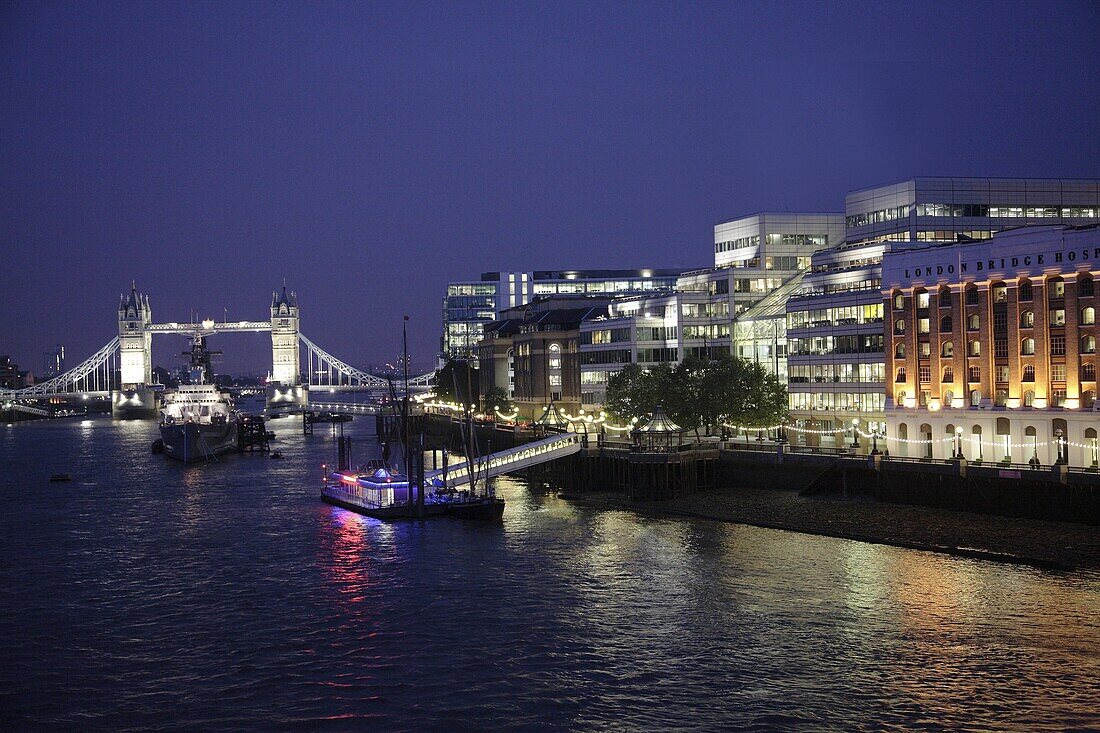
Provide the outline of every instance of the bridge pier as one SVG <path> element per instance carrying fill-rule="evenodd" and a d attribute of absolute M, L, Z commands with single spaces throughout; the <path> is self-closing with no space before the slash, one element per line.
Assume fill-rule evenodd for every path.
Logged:
<path fill-rule="evenodd" d="M 266 405 L 269 413 L 294 413 L 301 412 L 309 405 L 308 388 L 303 385 L 293 385 L 269 384 L 266 389 Z"/>
<path fill-rule="evenodd" d="M 112 416 L 116 419 L 140 419 L 155 418 L 157 414 L 157 395 L 153 389 L 143 386 L 136 386 L 120 390 L 113 390 L 111 394 Z"/>

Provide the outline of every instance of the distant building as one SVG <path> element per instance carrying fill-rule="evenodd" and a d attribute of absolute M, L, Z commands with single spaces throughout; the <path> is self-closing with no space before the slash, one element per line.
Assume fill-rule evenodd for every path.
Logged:
<path fill-rule="evenodd" d="M 587 320 L 606 313 L 610 298 L 584 295 L 548 295 L 537 297 L 528 304 L 506 309 L 501 313 L 501 319 L 485 325 L 485 334 L 478 347 L 480 390 L 483 395 L 494 387 L 505 388 L 523 419 L 537 418 L 551 401 L 567 411 L 575 412 L 581 408 L 580 353 L 580 326 Z"/>
<path fill-rule="evenodd" d="M 59 375 L 65 371 L 65 350 L 63 345 L 57 344 L 52 351 L 43 352 L 42 357 L 42 374 L 44 379 L 50 379 Z"/>
<path fill-rule="evenodd" d="M 445 359 L 476 356 L 476 348 L 486 324 L 497 319 L 505 309 L 525 305 L 538 296 L 566 295 L 575 296 L 605 296 L 671 291 L 681 270 L 641 269 L 637 270 L 569 270 L 483 273 L 480 280 L 450 282 L 443 303 L 443 332 L 440 345 L 441 357 Z"/>
<path fill-rule="evenodd" d="M 32 374 L 28 371 L 20 371 L 17 364 L 13 363 L 9 355 L 0 355 L 0 388 L 5 389 L 20 389 L 34 384 L 34 379 Z"/>

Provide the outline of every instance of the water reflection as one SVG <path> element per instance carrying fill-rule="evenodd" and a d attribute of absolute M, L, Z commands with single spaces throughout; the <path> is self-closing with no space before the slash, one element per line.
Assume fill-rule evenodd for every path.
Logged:
<path fill-rule="evenodd" d="M 190 468 L 149 453 L 155 424 L 97 422 L 18 427 L 0 446 L 0 541 L 5 549 L 0 567 L 0 704 L 14 729 L 44 727 L 148 729 L 275 728 L 452 728 L 705 729 L 1049 728 L 1098 725 L 1094 702 L 1100 670 L 1100 584 L 1094 575 L 1054 573 L 869 544 L 712 522 L 653 518 L 580 507 L 506 477 L 496 482 L 509 504 L 501 525 L 483 525 L 446 519 L 388 525 L 319 502 L 316 467 L 333 453 L 330 436 L 302 436 L 288 420 L 274 423 L 286 461 L 241 456 Z M 44 474 L 55 468 L 94 478 L 95 486 L 49 487 Z M 368 420 L 346 424 L 361 457 L 372 453 Z"/>

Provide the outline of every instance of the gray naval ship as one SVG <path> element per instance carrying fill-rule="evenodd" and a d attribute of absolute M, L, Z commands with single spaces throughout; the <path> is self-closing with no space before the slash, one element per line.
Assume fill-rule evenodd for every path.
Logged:
<path fill-rule="evenodd" d="M 229 394 L 208 381 L 212 374 L 210 359 L 212 353 L 206 349 L 205 336 L 200 333 L 192 337 L 191 349 L 183 354 L 190 357 L 190 384 L 182 384 L 173 391 L 166 394 L 160 412 L 160 431 L 165 455 L 185 462 L 204 461 L 223 453 L 238 450 L 238 417 Z"/>

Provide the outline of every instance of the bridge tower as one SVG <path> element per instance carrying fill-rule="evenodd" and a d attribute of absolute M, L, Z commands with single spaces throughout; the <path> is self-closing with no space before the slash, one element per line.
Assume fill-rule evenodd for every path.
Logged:
<path fill-rule="evenodd" d="M 112 391 L 112 412 L 115 417 L 149 417 L 155 415 L 156 409 L 154 392 L 149 388 L 152 378 L 151 349 L 151 333 L 147 330 L 152 321 L 148 297 L 137 292 L 135 282 L 130 294 L 121 296 L 118 312 L 120 372 L 120 389 Z"/>
<path fill-rule="evenodd" d="M 308 388 L 301 383 L 299 355 L 299 308 L 295 292 L 288 292 L 284 284 L 281 292 L 273 292 L 271 307 L 272 366 L 271 379 L 267 389 L 268 408 L 294 410 L 303 408 L 308 403 Z"/>

